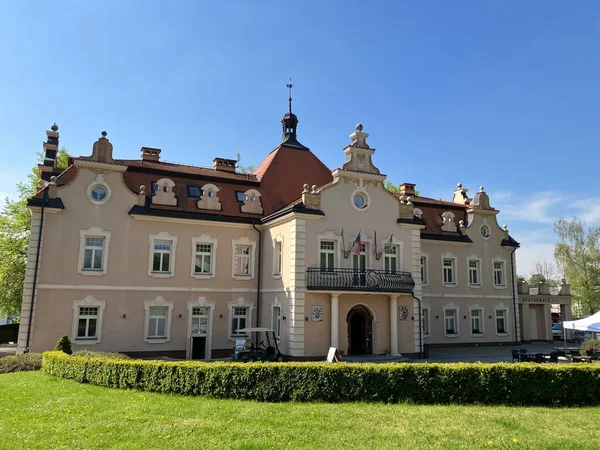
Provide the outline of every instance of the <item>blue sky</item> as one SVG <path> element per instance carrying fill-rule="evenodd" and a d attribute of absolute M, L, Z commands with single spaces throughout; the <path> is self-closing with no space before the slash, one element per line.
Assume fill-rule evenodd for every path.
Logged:
<path fill-rule="evenodd" d="M 101 130 L 107 130 L 118 158 L 138 158 L 141 146 L 161 147 L 164 160 L 210 167 L 215 156 L 235 158 L 239 151 L 244 165 L 257 165 L 280 140 L 280 119 L 286 108 L 286 83 L 291 76 L 294 86 L 294 111 L 299 117 L 299 139 L 333 169 L 343 162 L 342 150 L 357 122 L 363 123 L 380 169 L 395 183 L 414 182 L 423 195 L 450 200 L 456 183 L 461 182 L 474 194 L 483 183 L 494 206 L 501 210 L 499 219 L 523 245 L 518 254 L 518 273 L 528 274 L 536 260 L 553 258 L 553 222 L 559 217 L 577 215 L 591 225 L 600 224 L 600 195 L 596 184 L 600 144 L 600 4 L 596 1 L 477 1 L 377 2 L 193 1 L 3 2 L 0 17 L 0 105 L 0 197 L 15 195 L 14 183 L 25 178 L 45 137 L 45 131 L 54 121 L 60 126 L 61 142 L 72 155 L 88 155 Z"/>

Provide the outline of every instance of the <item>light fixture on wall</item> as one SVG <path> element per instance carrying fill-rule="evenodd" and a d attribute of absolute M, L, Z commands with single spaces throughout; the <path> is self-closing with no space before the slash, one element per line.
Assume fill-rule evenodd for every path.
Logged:
<path fill-rule="evenodd" d="M 468 317 L 465 315 L 462 317 L 465 319 Z"/>
<path fill-rule="evenodd" d="M 125 313 L 122 315 L 123 319 L 127 318 L 126 317 L 126 314 Z"/>
<path fill-rule="evenodd" d="M 179 314 L 179 318 L 182 318 L 182 314 Z"/>
<path fill-rule="evenodd" d="M 308 322 L 309 319 L 306 315 L 305 320 L 306 321 Z"/>
<path fill-rule="evenodd" d="M 440 316 L 436 315 L 436 319 L 440 318 L 438 317 Z"/>
<path fill-rule="evenodd" d="M 414 316 L 411 316 L 411 320 L 414 321 Z"/>
<path fill-rule="evenodd" d="M 220 314 L 219 317 L 220 318 L 222 319 L 223 318 L 223 314 Z"/>
<path fill-rule="evenodd" d="M 492 316 L 490 314 L 489 319 L 492 319 Z"/>
<path fill-rule="evenodd" d="M 284 322 L 286 320 L 286 316 L 283 316 L 282 319 Z"/>

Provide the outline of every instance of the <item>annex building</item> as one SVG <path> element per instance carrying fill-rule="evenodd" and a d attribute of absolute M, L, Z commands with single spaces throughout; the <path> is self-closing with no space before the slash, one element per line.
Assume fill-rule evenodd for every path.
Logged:
<path fill-rule="evenodd" d="M 160 149 L 142 147 L 140 159 L 120 159 L 105 131 L 93 145 L 91 155 L 71 158 L 67 169 L 56 168 L 59 133 L 56 124 L 48 131 L 42 170 L 43 187 L 28 203 L 33 218 L 18 346 L 18 352 L 50 350 L 61 335 L 68 335 L 76 348 L 124 352 L 141 356 L 163 355 L 182 358 L 207 359 L 229 356 L 240 329 L 253 326 L 273 327 L 279 339 L 282 352 L 297 358 L 323 357 L 331 345 L 346 354 L 419 355 L 424 345 L 486 345 L 519 342 L 523 336 L 534 339 L 551 339 L 550 298 L 539 302 L 529 294 L 520 302 L 515 273 L 515 252 L 519 245 L 497 221 L 497 213 L 483 187 L 470 198 L 462 184 L 449 191 L 449 202 L 416 195 L 415 184 L 404 183 L 397 194 L 384 189 L 385 176 L 376 166 L 375 150 L 369 146 L 362 124 L 357 125 L 340 157 L 340 166 L 331 170 L 311 150 L 299 142 L 290 98 L 289 112 L 282 117 L 283 138 L 251 175 L 236 171 L 236 160 L 216 157 L 212 169 L 163 162 Z"/>

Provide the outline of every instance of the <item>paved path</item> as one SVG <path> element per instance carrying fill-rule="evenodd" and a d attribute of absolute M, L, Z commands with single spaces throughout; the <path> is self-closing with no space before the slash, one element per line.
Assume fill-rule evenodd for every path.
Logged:
<path fill-rule="evenodd" d="M 15 344 L 0 344 L 0 357 L 4 356 L 13 355 L 16 353 L 17 345 Z"/>

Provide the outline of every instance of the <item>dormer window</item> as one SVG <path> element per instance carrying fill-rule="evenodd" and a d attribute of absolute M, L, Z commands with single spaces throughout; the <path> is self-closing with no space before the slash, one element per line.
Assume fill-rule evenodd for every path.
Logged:
<path fill-rule="evenodd" d="M 236 201 L 241 205 L 244 204 L 246 196 L 244 192 L 236 191 L 235 193 L 236 197 Z"/>
<path fill-rule="evenodd" d="M 201 190 L 199 186 L 195 186 L 189 185 L 187 186 L 188 196 L 188 197 L 199 198 L 201 197 Z"/>

